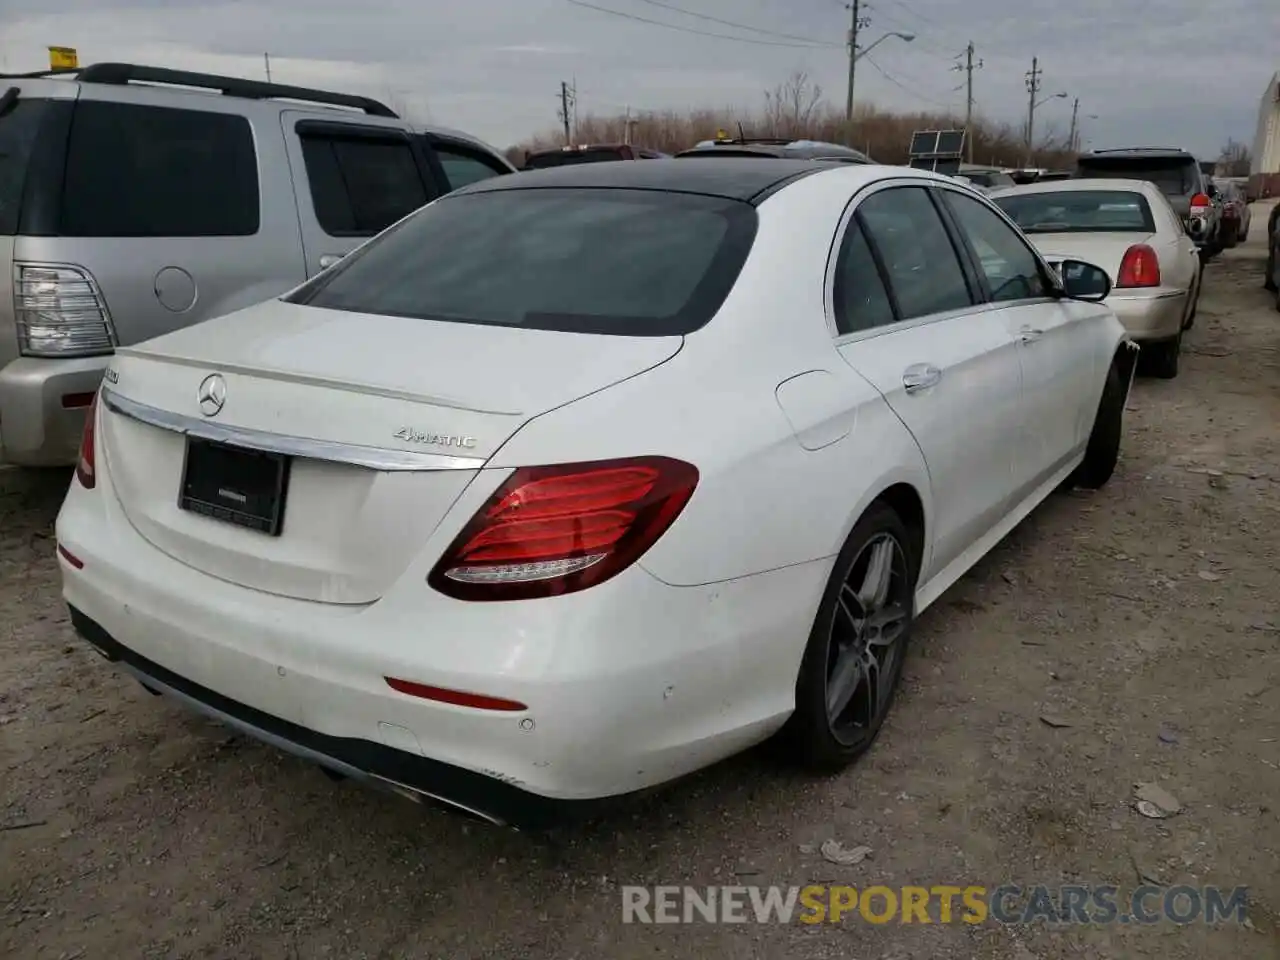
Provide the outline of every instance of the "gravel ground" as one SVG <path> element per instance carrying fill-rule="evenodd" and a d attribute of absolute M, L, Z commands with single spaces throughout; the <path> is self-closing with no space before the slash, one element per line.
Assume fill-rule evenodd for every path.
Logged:
<path fill-rule="evenodd" d="M 1138 380 L 1130 405 L 1122 464 L 1107 489 L 1054 496 L 920 620 L 900 699 L 878 744 L 856 767 L 833 779 L 798 779 L 756 752 L 727 762 L 605 822 L 537 837 L 477 825 L 325 777 L 316 769 L 188 714 L 116 673 L 73 636 L 60 600 L 51 529 L 68 475 L 3 474 L 0 500 L 0 956 L 19 958 L 177 957 L 246 958 L 825 958 L 1280 958 L 1280 578 L 1275 537 L 1280 468 L 1280 320 L 1261 288 L 1261 246 L 1255 240 L 1212 263 L 1180 377 L 1173 381 Z M 1249 925 L 1069 926 L 978 924 L 763 924 L 623 925 L 621 884 L 921 884 L 1086 883 L 1136 887 L 1141 876 L 1161 882 L 1250 887 Z M 1133 808 L 1135 782 L 1157 782 L 1182 803 L 1170 819 L 1146 819 Z M 858 865 L 833 865 L 814 849 L 829 837 L 873 851 Z"/>

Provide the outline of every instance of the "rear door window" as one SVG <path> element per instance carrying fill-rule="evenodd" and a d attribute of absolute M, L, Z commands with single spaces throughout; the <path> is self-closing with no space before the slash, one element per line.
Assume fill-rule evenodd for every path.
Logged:
<path fill-rule="evenodd" d="M 77 103 L 70 133 L 61 216 L 61 235 L 76 237 L 192 237 L 247 236 L 257 234 L 260 219 L 257 159 L 250 124 L 243 116 L 216 112 L 81 100 Z"/>
<path fill-rule="evenodd" d="M 700 327 L 714 315 L 732 287 L 754 240 L 757 213 L 748 203 L 692 195 L 642 190 L 485 189 L 447 196 L 404 221 L 295 294 L 290 301 L 322 308 L 423 319 L 585 333 L 642 336 L 682 335 Z"/>
<path fill-rule="evenodd" d="M 0 107 L 0 235 L 13 235 L 17 233 L 24 186 L 34 144 L 49 101 L 42 99 L 15 99 L 10 94 L 7 107 Z M 0 81 L 0 104 L 4 103 L 4 85 Z"/>
<path fill-rule="evenodd" d="M 896 187 L 876 192 L 858 205 L 857 214 L 870 241 L 884 266 L 891 290 L 903 320 L 965 308 L 972 305 L 973 301 L 957 251 L 938 212 L 926 190 L 920 187 Z"/>
<path fill-rule="evenodd" d="M 325 232 L 335 237 L 372 236 L 427 203 L 430 193 L 410 140 L 393 130 L 382 136 L 310 132 L 304 126 L 299 132 L 310 190 L 317 221 Z"/>
<path fill-rule="evenodd" d="M 450 189 L 457 189 L 475 182 L 512 172 L 493 158 L 459 144 L 448 141 L 435 139 L 431 145 L 445 173 Z"/>

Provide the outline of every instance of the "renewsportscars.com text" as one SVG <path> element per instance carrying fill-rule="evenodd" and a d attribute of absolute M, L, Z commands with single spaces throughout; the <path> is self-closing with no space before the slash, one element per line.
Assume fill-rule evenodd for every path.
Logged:
<path fill-rule="evenodd" d="M 677 886 L 623 886 L 622 892 L 623 923 L 798 923 L 808 924 L 862 922 L 877 924 L 900 923 L 1029 924 L 1037 921 L 1050 924 L 1124 924 L 1245 922 L 1248 888 L 1143 885 L 1124 895 L 1115 885 L 1003 885 L 993 888 L 977 885 L 889 886 L 807 886 L 784 887 L 734 886 L 705 887 Z"/>

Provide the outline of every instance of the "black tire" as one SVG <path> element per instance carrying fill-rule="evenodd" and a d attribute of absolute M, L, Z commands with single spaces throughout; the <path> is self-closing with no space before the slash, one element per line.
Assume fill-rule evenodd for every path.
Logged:
<path fill-rule="evenodd" d="M 1276 252 L 1274 244 L 1269 242 L 1268 255 L 1264 271 L 1264 289 L 1271 291 L 1277 291 L 1277 285 L 1275 280 Z"/>
<path fill-rule="evenodd" d="M 914 597 L 919 565 L 909 532 L 896 511 L 884 503 L 874 503 L 857 522 L 836 561 L 816 616 L 797 677 L 795 710 L 776 740 L 783 757 L 815 771 L 830 771 L 846 767 L 869 748 L 877 736 L 890 709 L 900 679 L 914 617 Z M 888 598 L 881 607 L 865 604 L 849 581 L 857 581 L 866 590 L 865 578 L 879 545 L 888 542 L 892 565 Z M 861 644 L 861 656 L 853 656 L 862 671 L 843 708 L 836 708 L 834 721 L 829 714 L 829 697 L 836 697 L 836 666 L 846 663 L 842 655 L 852 655 Z M 877 697 L 869 696 L 871 670 L 865 664 L 879 650 Z M 891 626 L 893 639 L 883 646 L 867 642 L 869 638 L 890 636 Z M 884 620 L 883 628 L 871 626 L 873 620 Z"/>
<path fill-rule="evenodd" d="M 1175 338 L 1148 345 L 1142 351 L 1147 362 L 1147 371 L 1153 376 L 1160 379 L 1173 379 L 1178 375 L 1182 336 L 1181 331 Z"/>
<path fill-rule="evenodd" d="M 1114 361 L 1108 372 L 1095 420 L 1088 442 L 1084 459 L 1072 476 L 1073 485 L 1089 489 L 1098 489 L 1105 485 L 1113 474 L 1118 461 L 1121 438 L 1126 385 L 1122 381 L 1119 367 Z"/>

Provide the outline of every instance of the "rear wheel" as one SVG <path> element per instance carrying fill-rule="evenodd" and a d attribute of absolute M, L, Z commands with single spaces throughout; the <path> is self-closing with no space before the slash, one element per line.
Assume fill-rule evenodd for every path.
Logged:
<path fill-rule="evenodd" d="M 797 679 L 795 711 L 778 738 L 788 757 L 816 770 L 844 767 L 870 748 L 891 706 L 902 670 L 913 615 L 918 559 L 913 556 L 912 540 L 900 516 L 886 504 L 877 503 L 859 520 L 838 557 L 814 623 Z"/>
<path fill-rule="evenodd" d="M 1150 345 L 1143 350 L 1148 364 L 1148 369 L 1152 376 L 1162 379 L 1174 379 L 1178 373 L 1182 336 L 1181 331 L 1175 338 Z"/>
<path fill-rule="evenodd" d="M 1277 286 L 1275 276 L 1277 255 L 1274 241 L 1269 241 L 1268 250 L 1268 255 L 1264 272 L 1264 288 L 1271 291 L 1277 291 Z"/>
<path fill-rule="evenodd" d="M 1084 459 L 1071 478 L 1074 485 L 1090 489 L 1097 489 L 1105 485 L 1111 477 L 1118 462 L 1125 397 L 1125 387 L 1117 364 L 1113 363 L 1108 372 L 1095 420 L 1089 439 Z"/>

